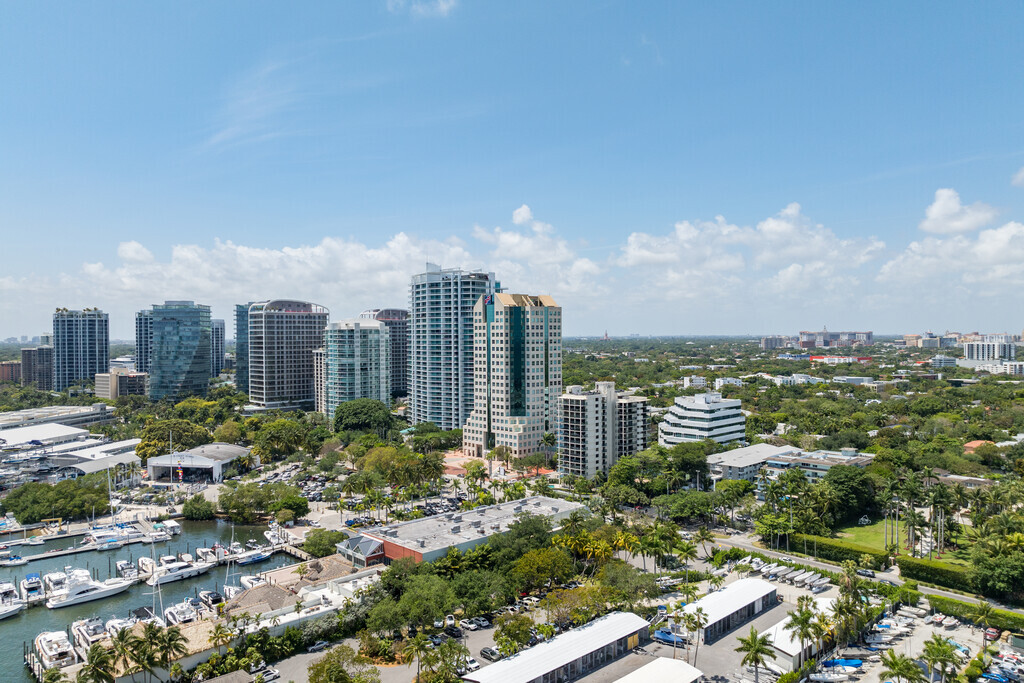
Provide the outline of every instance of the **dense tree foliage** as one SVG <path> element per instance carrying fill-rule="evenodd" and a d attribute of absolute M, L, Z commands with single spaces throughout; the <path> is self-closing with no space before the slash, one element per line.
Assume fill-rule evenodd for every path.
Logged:
<path fill-rule="evenodd" d="M 385 434 L 393 427 L 394 419 L 388 406 L 382 402 L 366 398 L 344 402 L 335 411 L 334 426 L 336 431 L 358 431 L 371 432 L 381 435 Z"/>
<path fill-rule="evenodd" d="M 212 436 L 208 429 L 183 419 L 166 419 L 153 422 L 144 428 L 141 435 L 142 441 L 136 447 L 136 454 L 145 462 L 148 458 L 169 453 L 172 442 L 175 451 L 182 451 L 212 442 Z"/>
<path fill-rule="evenodd" d="M 192 520 L 210 520 L 214 519 L 216 510 L 214 503 L 208 500 L 201 494 L 196 494 L 185 502 L 182 508 L 182 512 L 185 519 Z"/>
<path fill-rule="evenodd" d="M 45 518 L 62 518 L 66 520 L 79 520 L 105 514 L 108 510 L 108 495 L 106 474 L 100 473 L 63 481 L 54 485 L 38 482 L 27 483 L 13 490 L 0 503 L 0 513 L 14 513 L 16 519 L 22 524 L 34 524 Z"/>

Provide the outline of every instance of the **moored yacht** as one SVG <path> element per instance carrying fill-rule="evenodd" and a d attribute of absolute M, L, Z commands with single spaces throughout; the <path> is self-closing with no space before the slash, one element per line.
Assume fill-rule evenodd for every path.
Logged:
<path fill-rule="evenodd" d="M 22 545 L 33 546 L 37 546 L 44 545 L 45 542 L 43 538 L 39 536 L 32 536 L 25 539 Z"/>
<path fill-rule="evenodd" d="M 185 600 L 166 609 L 164 613 L 164 617 L 168 625 L 176 625 L 193 622 L 199 618 L 199 613 L 191 599 L 185 599 Z"/>
<path fill-rule="evenodd" d="M 19 597 L 17 589 L 13 583 L 4 581 L 0 583 L 0 620 L 17 614 L 26 607 L 26 602 Z"/>
<path fill-rule="evenodd" d="M 126 618 L 112 618 L 105 623 L 105 628 L 108 634 L 112 636 L 117 633 L 126 628 L 131 628 L 139 621 L 134 615 L 130 615 Z"/>
<path fill-rule="evenodd" d="M 132 611 L 132 615 L 135 617 L 137 622 L 142 623 L 153 623 L 162 628 L 166 626 L 166 624 L 162 618 L 156 615 L 153 609 L 148 606 L 143 606 Z"/>
<path fill-rule="evenodd" d="M 199 598 L 201 602 L 211 609 L 215 609 L 216 605 L 224 602 L 223 596 L 219 593 L 215 591 L 206 590 L 199 593 Z"/>
<path fill-rule="evenodd" d="M 118 575 L 122 578 L 134 580 L 138 578 L 138 570 L 132 562 L 128 560 L 120 560 L 115 563 L 115 568 Z"/>
<path fill-rule="evenodd" d="M 78 659 L 65 631 L 53 631 L 40 633 L 35 640 L 36 650 L 44 670 L 54 668 L 63 668 L 74 664 Z"/>
<path fill-rule="evenodd" d="M 245 565 L 257 563 L 265 561 L 272 557 L 272 552 L 261 548 L 261 549 L 252 550 L 242 553 L 235 558 L 235 563 L 239 565 Z"/>
<path fill-rule="evenodd" d="M 51 572 L 42 576 L 45 595 L 51 595 L 62 591 L 65 589 L 67 581 L 67 574 L 64 572 Z"/>
<path fill-rule="evenodd" d="M 214 563 L 196 562 L 179 562 L 181 561 L 167 564 L 157 568 L 151 577 L 147 580 L 147 584 L 151 586 L 168 583 L 193 577 L 204 573 L 213 567 Z"/>
<path fill-rule="evenodd" d="M 22 598 L 27 602 L 40 599 L 44 596 L 42 579 L 38 573 L 30 573 L 20 582 L 21 594 Z"/>
<path fill-rule="evenodd" d="M 240 582 L 243 588 L 248 589 L 263 585 L 267 583 L 266 579 L 256 576 L 249 575 L 240 577 Z"/>
<path fill-rule="evenodd" d="M 75 650 L 83 660 L 87 658 L 89 649 L 93 644 L 98 643 L 103 640 L 109 638 L 108 632 L 101 618 L 97 617 L 92 617 L 73 622 L 71 627 Z"/>
<path fill-rule="evenodd" d="M 124 592 L 133 585 L 133 581 L 121 578 L 112 578 L 102 582 L 93 580 L 88 571 L 83 569 L 73 569 L 68 577 L 66 587 L 63 591 L 51 595 L 46 604 L 49 609 L 56 609 L 104 598 Z"/>

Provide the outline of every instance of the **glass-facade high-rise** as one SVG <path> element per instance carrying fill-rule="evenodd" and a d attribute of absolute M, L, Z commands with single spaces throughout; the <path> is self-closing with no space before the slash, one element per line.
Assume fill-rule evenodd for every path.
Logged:
<path fill-rule="evenodd" d="M 359 318 L 378 320 L 385 324 L 389 332 L 390 356 L 391 393 L 393 397 L 407 396 L 409 389 L 409 311 L 404 309 L 373 309 L 361 313 Z"/>
<path fill-rule="evenodd" d="M 245 304 L 239 304 L 235 306 L 235 378 L 236 390 L 245 394 L 249 394 L 249 319 L 248 312 L 252 302 Z"/>
<path fill-rule="evenodd" d="M 458 269 L 444 269 L 434 264 L 427 264 L 427 271 L 413 276 L 410 291 L 409 345 L 410 363 L 410 418 L 412 423 L 432 422 L 443 430 L 462 429 L 473 408 L 473 348 L 473 307 L 482 296 L 491 295 L 500 290 L 493 273 L 475 272 Z"/>
<path fill-rule="evenodd" d="M 137 312 L 135 320 L 136 332 L 135 369 L 140 372 L 150 372 L 153 341 L 153 319 L 151 310 L 142 310 Z"/>
<path fill-rule="evenodd" d="M 191 395 L 205 395 L 209 387 L 211 368 L 212 329 L 210 307 L 189 301 L 168 301 L 161 305 L 154 305 L 152 310 L 153 328 L 153 340 L 149 396 L 155 400 Z"/>
<path fill-rule="evenodd" d="M 252 404 L 265 409 L 315 408 L 314 364 L 313 351 L 323 346 L 323 336 L 329 315 L 328 309 L 321 305 L 287 299 L 253 303 L 248 310 L 248 351 L 249 397 Z"/>
<path fill-rule="evenodd" d="M 360 398 L 368 398 L 389 403 L 391 387 L 390 376 L 390 338 L 388 326 L 382 321 L 361 318 L 330 323 L 324 331 L 324 412 L 332 421 L 337 407 L 344 402 Z"/>
<path fill-rule="evenodd" d="M 96 374 L 109 371 L 109 322 L 108 315 L 98 309 L 70 310 L 59 309 L 53 314 L 53 390 L 62 391 L 74 385 L 92 383 Z"/>
<path fill-rule="evenodd" d="M 211 376 L 215 377 L 219 376 L 224 367 L 225 343 L 225 320 L 215 319 L 211 321 Z"/>

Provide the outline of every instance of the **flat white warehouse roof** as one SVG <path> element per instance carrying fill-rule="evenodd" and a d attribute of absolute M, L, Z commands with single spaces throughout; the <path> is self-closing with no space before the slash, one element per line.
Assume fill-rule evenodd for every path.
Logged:
<path fill-rule="evenodd" d="M 787 454 L 795 454 L 800 453 L 800 449 L 792 446 L 775 446 L 768 444 L 757 444 L 709 455 L 707 459 L 709 464 L 720 464 L 733 467 L 744 467 L 761 463 L 772 457 Z"/>
<path fill-rule="evenodd" d="M 547 641 L 481 669 L 463 676 L 463 680 L 478 683 L 522 683 L 531 681 L 580 658 L 587 654 L 649 626 L 647 621 L 635 614 L 626 612 L 613 612 L 582 627 L 561 634 Z"/>
<path fill-rule="evenodd" d="M 680 659 L 671 659 L 664 657 L 659 657 L 653 661 L 617 680 L 617 683 L 693 683 L 703 677 L 703 672 L 684 661 Z"/>
<path fill-rule="evenodd" d="M 0 438 L 7 442 L 6 447 L 11 448 L 26 445 L 33 441 L 39 441 L 45 443 L 49 441 L 67 441 L 89 434 L 88 430 L 76 427 L 72 427 L 54 423 L 50 423 L 4 429 L 0 434 Z"/>
<path fill-rule="evenodd" d="M 729 584 L 720 590 L 712 593 L 684 606 L 683 611 L 690 614 L 698 607 L 702 608 L 707 616 L 706 622 L 708 626 L 728 617 L 734 613 L 761 598 L 766 597 L 776 590 L 776 586 L 764 580 L 751 578 L 744 578 Z"/>

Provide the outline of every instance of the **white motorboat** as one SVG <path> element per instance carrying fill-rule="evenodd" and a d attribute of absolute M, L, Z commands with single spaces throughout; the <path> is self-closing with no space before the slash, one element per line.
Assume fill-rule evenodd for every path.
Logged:
<path fill-rule="evenodd" d="M 77 656 L 65 632 L 61 631 L 39 633 L 35 640 L 36 650 L 44 670 L 54 668 L 64 668 L 77 662 Z"/>
<path fill-rule="evenodd" d="M 128 628 L 132 628 L 139 620 L 133 616 L 130 616 L 126 618 L 113 618 L 107 621 L 104 626 L 108 634 L 113 635 L 118 633 L 122 630 Z"/>
<path fill-rule="evenodd" d="M 153 543 L 165 542 L 171 540 L 171 535 L 163 531 L 156 531 L 145 535 L 144 542 Z"/>
<path fill-rule="evenodd" d="M 889 635 L 873 633 L 865 637 L 865 642 L 869 644 L 884 644 L 889 643 L 893 640 L 893 636 Z"/>
<path fill-rule="evenodd" d="M 25 539 L 22 545 L 33 546 L 37 546 L 44 545 L 45 542 L 43 538 L 39 536 L 33 536 Z"/>
<path fill-rule="evenodd" d="M 87 658 L 89 649 L 92 645 L 109 638 L 108 632 L 101 618 L 97 617 L 94 617 L 73 622 L 71 629 L 75 648 L 79 656 L 83 659 Z"/>
<path fill-rule="evenodd" d="M 162 523 L 164 531 L 172 535 L 177 535 L 181 534 L 182 530 L 181 525 L 177 521 L 171 520 L 167 520 Z"/>
<path fill-rule="evenodd" d="M 26 602 L 35 600 L 44 597 L 43 583 L 38 573 L 30 573 L 20 582 L 21 596 Z"/>
<path fill-rule="evenodd" d="M 155 586 L 159 584 L 164 584 L 198 576 L 206 572 L 215 565 L 211 563 L 197 562 L 193 563 L 180 561 L 167 564 L 157 568 L 151 577 L 147 580 L 147 584 L 151 586 Z"/>
<path fill-rule="evenodd" d="M 841 681 L 845 681 L 849 679 L 848 674 L 829 671 L 825 672 L 812 673 L 809 677 L 810 680 L 819 683 L 837 683 Z"/>
<path fill-rule="evenodd" d="M 241 566 L 266 561 L 272 557 L 272 551 L 260 548 L 261 549 L 252 550 L 245 552 L 237 556 L 234 560 L 236 564 Z"/>
<path fill-rule="evenodd" d="M 19 597 L 18 591 L 14 584 L 10 582 L 5 581 L 0 583 L 0 619 L 5 619 L 18 613 L 26 607 L 26 602 Z"/>
<path fill-rule="evenodd" d="M 825 586 L 829 584 L 831 580 L 829 577 L 823 577 L 813 582 L 812 586 L 816 587 L 821 586 Z"/>
<path fill-rule="evenodd" d="M 9 551 L 3 551 L 0 555 L 0 567 L 7 567 L 22 566 L 27 564 L 28 560 L 18 555 L 11 555 Z"/>
<path fill-rule="evenodd" d="M 63 590 L 51 594 L 46 603 L 47 607 L 51 609 L 61 608 L 101 599 L 124 592 L 135 583 L 131 580 L 120 578 L 110 578 L 103 582 L 95 581 L 86 569 L 73 569 L 68 575 L 66 586 Z"/>
<path fill-rule="evenodd" d="M 245 589 L 239 586 L 225 585 L 223 589 L 224 596 L 227 601 L 232 599 L 244 591 Z"/>
<path fill-rule="evenodd" d="M 164 615 L 167 624 L 172 625 L 176 625 L 193 622 L 199 618 L 199 614 L 191 599 L 186 599 L 180 603 L 173 605 L 165 610 Z"/>
<path fill-rule="evenodd" d="M 211 609 L 216 609 L 216 605 L 224 602 L 224 597 L 218 592 L 209 590 L 205 590 L 199 592 L 199 598 L 202 603 Z"/>
<path fill-rule="evenodd" d="M 118 575 L 122 578 L 136 580 L 138 577 L 138 570 L 132 562 L 128 560 L 120 560 L 115 563 L 115 568 Z"/>
<path fill-rule="evenodd" d="M 123 547 L 125 543 L 122 539 L 113 538 L 115 539 L 109 539 L 100 543 L 96 546 L 96 550 L 101 551 L 115 550 Z"/>
<path fill-rule="evenodd" d="M 163 619 L 155 614 L 152 608 L 148 606 L 144 606 L 133 610 L 132 613 L 138 623 L 153 623 L 163 629 L 166 625 Z"/>
<path fill-rule="evenodd" d="M 809 577 L 816 575 L 813 571 L 804 571 L 794 577 L 791 577 L 790 580 L 794 586 L 799 586 L 803 584 Z"/>
<path fill-rule="evenodd" d="M 956 628 L 960 623 L 955 617 L 949 616 L 942 620 L 942 624 L 944 628 Z"/>
<path fill-rule="evenodd" d="M 267 583 L 266 579 L 256 576 L 247 575 L 241 577 L 240 580 L 242 587 L 248 589 L 263 585 Z"/>
<path fill-rule="evenodd" d="M 67 581 L 67 574 L 64 572 L 52 572 L 44 575 L 42 578 L 45 594 L 50 595 L 63 591 L 65 589 Z"/>

